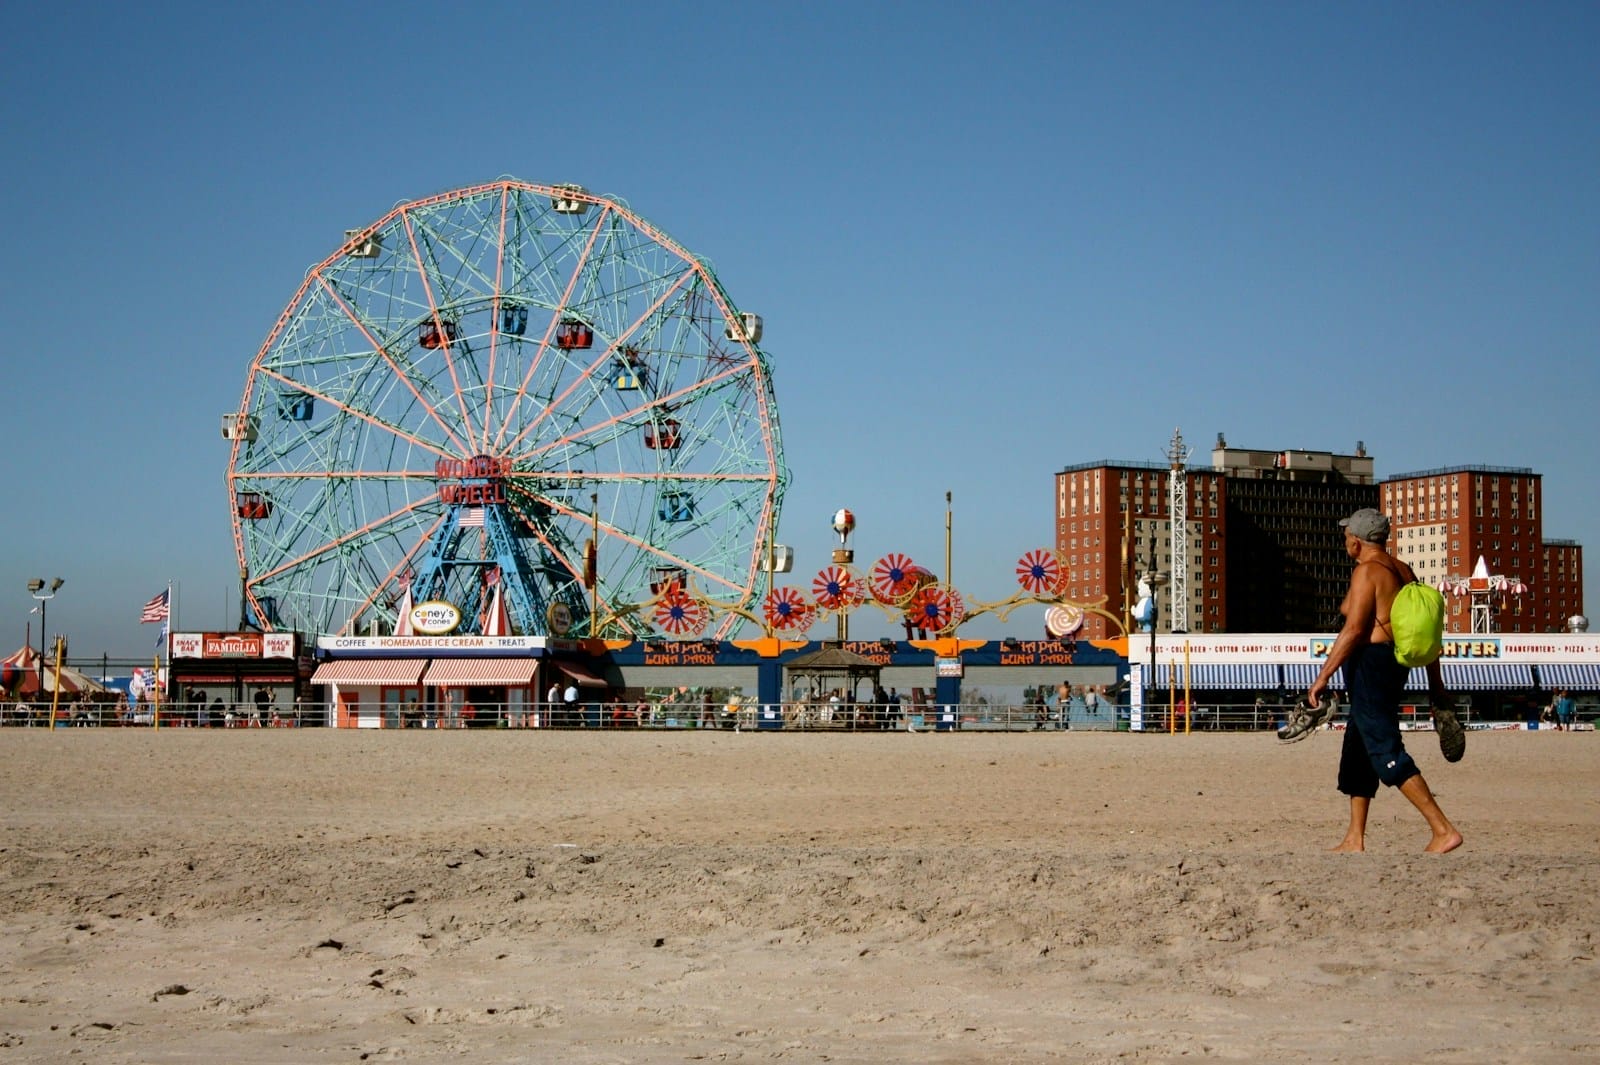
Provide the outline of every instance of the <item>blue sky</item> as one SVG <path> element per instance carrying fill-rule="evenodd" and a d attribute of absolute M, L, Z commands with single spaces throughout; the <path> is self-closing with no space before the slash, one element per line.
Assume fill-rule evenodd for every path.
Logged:
<path fill-rule="evenodd" d="M 136 624 L 140 604 L 175 579 L 183 629 L 227 627 L 238 613 L 220 413 L 237 406 L 252 359 L 309 267 L 398 202 L 506 175 L 614 194 L 712 264 L 736 304 L 764 315 L 792 484 L 779 530 L 805 580 L 827 562 L 832 511 L 853 508 L 861 563 L 895 550 L 942 570 L 946 490 L 954 494 L 954 583 L 979 600 L 1009 595 L 1016 558 L 1051 541 L 1052 473 L 1097 458 L 1155 461 L 1178 425 L 1204 461 L 1218 431 L 1234 446 L 1349 451 L 1364 440 L 1381 475 L 1470 462 L 1531 467 L 1545 475 L 1545 535 L 1600 546 L 1594 431 L 1600 388 L 1600 7 L 1593 4 L 471 4 L 98 5 L 17 0 L 0 9 L 8 223 L 0 251 L 10 452 L 1 512 L 0 621 L 8 649 L 23 642 L 30 576 L 66 578 L 48 618 L 77 654 L 148 655 L 156 630 Z M 1038 610 L 973 634 L 1038 631 Z M 1600 559 L 1590 558 L 1587 609 L 1594 611 Z M 851 635 L 878 635 L 873 613 Z"/>

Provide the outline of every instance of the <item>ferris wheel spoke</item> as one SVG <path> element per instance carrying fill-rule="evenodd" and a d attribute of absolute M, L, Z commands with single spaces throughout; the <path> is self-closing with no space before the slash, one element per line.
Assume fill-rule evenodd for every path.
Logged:
<path fill-rule="evenodd" d="M 279 382 L 314 400 L 320 400 L 334 409 L 415 446 L 419 449 L 441 457 L 446 457 L 451 453 L 444 447 L 407 431 L 401 426 L 374 416 L 363 410 L 342 401 L 331 394 L 312 387 L 276 371 L 263 369 L 262 376 Z"/>
<path fill-rule="evenodd" d="M 384 590 L 394 587 L 400 592 L 404 591 L 403 574 L 415 568 L 416 561 L 430 544 L 430 536 L 422 535 L 390 565 L 387 572 L 380 574 L 378 579 L 370 583 L 370 591 L 358 603 L 351 615 L 351 619 L 359 618 L 376 605 Z"/>
<path fill-rule="evenodd" d="M 611 542 L 624 548 L 652 567 L 658 569 L 672 569 L 697 576 L 706 584 L 711 585 L 721 592 L 737 590 L 737 586 L 701 561 L 673 551 L 656 543 L 651 542 L 618 527 L 602 524 L 602 533 L 606 534 Z"/>
<path fill-rule="evenodd" d="M 510 202 L 510 188 L 501 188 L 498 200 L 495 269 L 492 285 L 491 324 L 500 323 L 504 314 L 505 270 L 507 255 L 506 233 Z M 494 395 L 501 329 L 491 328 L 486 372 L 484 376 L 484 408 L 483 431 L 477 443 L 477 450 L 488 452 L 491 422 L 495 419 Z"/>
<path fill-rule="evenodd" d="M 353 307 L 325 281 L 326 290 L 349 314 L 351 323 L 372 345 L 372 349 L 383 363 L 391 369 L 395 378 L 402 383 L 413 399 L 456 447 L 466 450 L 463 441 L 441 415 L 437 406 L 423 395 L 412 376 L 364 325 Z"/>
<path fill-rule="evenodd" d="M 264 580 L 299 567 L 333 552 L 337 552 L 365 542 L 375 534 L 409 514 L 417 513 L 428 501 L 420 500 L 399 508 L 358 528 L 334 536 L 304 551 L 298 555 L 285 559 L 275 567 L 262 571 L 257 575 Z M 428 528 L 429 535 L 436 530 L 445 517 L 440 515 L 434 517 Z"/>
<path fill-rule="evenodd" d="M 588 365 L 578 367 L 574 377 L 560 392 L 552 392 L 541 408 L 533 412 L 524 428 L 509 441 L 501 444 L 505 450 L 514 451 L 529 437 L 546 426 L 547 420 L 553 418 L 572 418 L 577 421 L 597 404 L 599 397 L 611 393 L 613 375 L 625 375 L 633 372 L 634 368 L 620 346 L 620 339 L 612 339 Z M 652 307 L 617 332 L 618 338 L 628 336 L 656 309 Z M 635 409 L 643 410 L 660 404 L 660 400 L 649 398 L 643 388 L 633 384 L 633 389 L 641 392 L 640 400 Z M 614 415 L 602 419 L 603 425 L 623 415 Z M 606 377 L 600 377 L 602 369 L 610 370 Z"/>
<path fill-rule="evenodd" d="M 727 368 L 726 373 L 705 381 L 699 381 L 672 392 L 660 393 L 638 387 L 640 398 L 635 405 L 587 427 L 581 432 L 604 432 L 630 416 L 641 416 L 660 409 L 669 409 L 713 387 L 724 376 L 732 377 L 737 368 Z M 613 342 L 600 359 L 590 364 L 562 395 L 552 398 L 542 413 L 535 414 L 526 427 L 507 445 L 507 449 L 515 449 L 548 419 L 564 412 L 574 395 L 584 395 L 586 409 L 595 392 L 578 393 L 578 389 L 587 382 L 594 382 L 594 371 L 619 350 L 619 342 Z M 517 455 L 518 462 L 535 456 L 543 451 L 552 451 L 578 438 L 579 433 L 544 443 L 534 450 Z M 625 337 L 641 327 L 667 298 L 665 293 L 660 300 L 630 325 Z M 622 373 L 628 373 L 625 364 Z M 677 283 L 682 286 L 683 277 Z"/>
<path fill-rule="evenodd" d="M 552 344 L 557 338 L 560 315 L 552 315 L 542 339 L 517 389 L 516 396 L 512 406 L 514 410 L 521 409 L 528 393 L 529 386 L 539 371 Z M 599 234 L 601 220 L 610 212 L 607 208 L 591 230 L 571 274 L 567 279 L 556 303 L 557 309 L 564 309 L 569 305 L 574 287 L 586 261 L 592 253 Z M 504 442 L 507 431 L 511 428 L 512 423 L 508 419 L 497 430 L 494 440 L 494 448 L 502 450 L 508 449 Z"/>
<path fill-rule="evenodd" d="M 469 439 L 475 437 L 470 413 L 456 365 L 452 347 L 454 340 L 444 323 L 440 308 L 441 271 L 434 250 L 441 243 L 448 248 L 448 242 L 428 241 L 428 253 L 425 257 L 417 235 L 418 224 L 412 211 L 402 212 L 406 232 L 429 309 L 429 316 L 440 340 L 440 355 L 452 386 L 456 405 L 460 412 L 463 430 Z M 424 226 L 424 230 L 432 235 L 430 230 Z"/>
<path fill-rule="evenodd" d="M 697 400 L 715 395 L 723 384 L 737 381 L 739 372 L 746 368 L 730 366 L 714 376 L 694 382 L 680 389 L 620 411 L 601 420 L 578 427 L 576 431 L 558 438 L 544 441 L 532 449 L 515 454 L 512 459 L 518 463 L 531 462 L 580 441 L 590 434 L 602 434 L 602 440 L 609 440 L 619 427 L 632 431 L 644 427 L 655 412 L 684 413 L 683 408 Z M 696 436 L 692 429 L 685 436 Z M 679 431 L 684 431 L 680 420 Z M 512 444 L 520 442 L 521 436 Z"/>

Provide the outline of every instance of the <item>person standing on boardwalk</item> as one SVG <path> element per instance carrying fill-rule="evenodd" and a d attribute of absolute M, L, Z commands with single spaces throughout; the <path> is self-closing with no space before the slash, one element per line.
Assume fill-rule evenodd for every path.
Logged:
<path fill-rule="evenodd" d="M 1350 821 L 1344 838 L 1333 851 L 1362 852 L 1369 809 L 1380 782 L 1397 789 L 1423 814 L 1432 836 L 1424 851 L 1444 854 L 1462 845 L 1462 835 L 1443 813 L 1416 764 L 1405 750 L 1399 727 L 1399 700 L 1410 670 L 1396 662 L 1389 622 L 1391 604 L 1401 588 L 1415 578 L 1409 566 L 1386 552 L 1390 520 L 1378 511 L 1368 507 L 1341 521 L 1346 552 L 1356 565 L 1341 611 L 1346 620 L 1306 696 L 1308 704 L 1317 705 L 1336 672 L 1343 668 L 1350 704 L 1338 776 L 1338 790 L 1350 797 Z M 1437 706 L 1446 703 L 1442 675 L 1437 661 L 1428 666 L 1431 693 Z M 1459 730 L 1459 724 L 1449 715 L 1450 728 Z"/>
<path fill-rule="evenodd" d="M 1556 726 L 1558 730 L 1570 730 L 1573 722 L 1574 701 L 1569 690 L 1561 689 L 1557 694 L 1553 703 L 1556 719 Z"/>

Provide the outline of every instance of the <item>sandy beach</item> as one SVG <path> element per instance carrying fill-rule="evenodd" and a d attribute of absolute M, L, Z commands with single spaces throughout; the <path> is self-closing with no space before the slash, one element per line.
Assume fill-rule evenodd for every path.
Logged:
<path fill-rule="evenodd" d="M 1467 843 L 1450 856 L 1423 856 L 1424 823 L 1392 790 L 1376 799 L 1366 855 L 1326 854 L 1344 831 L 1346 803 L 1333 789 L 1337 735 L 1281 747 L 1271 735 L 567 733 L 4 729 L 0 734 L 0 1060 L 20 1062 L 646 1062 L 717 1061 L 952 1062 L 1105 1061 L 1578 1062 L 1600 1057 L 1596 936 L 1600 857 L 1600 734 L 1473 732 L 1465 761 L 1447 766 L 1427 733 L 1408 743 Z"/>

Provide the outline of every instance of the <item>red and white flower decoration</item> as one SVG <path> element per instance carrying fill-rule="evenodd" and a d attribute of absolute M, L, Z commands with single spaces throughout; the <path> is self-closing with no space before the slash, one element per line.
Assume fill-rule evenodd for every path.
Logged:
<path fill-rule="evenodd" d="M 891 553 L 880 559 L 873 567 L 870 588 L 872 594 L 879 602 L 894 605 L 901 603 L 917 588 L 918 579 L 924 571 L 914 563 L 909 556 Z"/>
<path fill-rule="evenodd" d="M 940 633 L 949 631 L 959 624 L 965 614 L 964 600 L 954 589 L 938 584 L 928 584 L 916 591 L 907 608 L 907 619 L 913 626 L 926 632 Z"/>
<path fill-rule="evenodd" d="M 1054 553 L 1040 549 L 1028 552 L 1017 561 L 1016 574 L 1019 585 L 1025 590 L 1035 595 L 1058 595 L 1065 586 L 1067 574 Z"/>
<path fill-rule="evenodd" d="M 834 611 L 848 611 L 860 606 L 868 595 L 864 580 L 856 572 L 845 566 L 833 565 L 824 569 L 817 574 L 812 587 L 814 599 L 819 606 Z"/>
<path fill-rule="evenodd" d="M 675 636 L 694 636 L 704 631 L 710 615 L 708 608 L 701 602 L 686 595 L 675 584 L 663 591 L 653 610 L 654 621 L 661 630 Z"/>
<path fill-rule="evenodd" d="M 814 614 L 814 608 L 798 590 L 788 587 L 776 588 L 765 597 L 763 614 L 767 622 L 773 629 L 787 631 L 802 629 L 808 626 Z"/>

